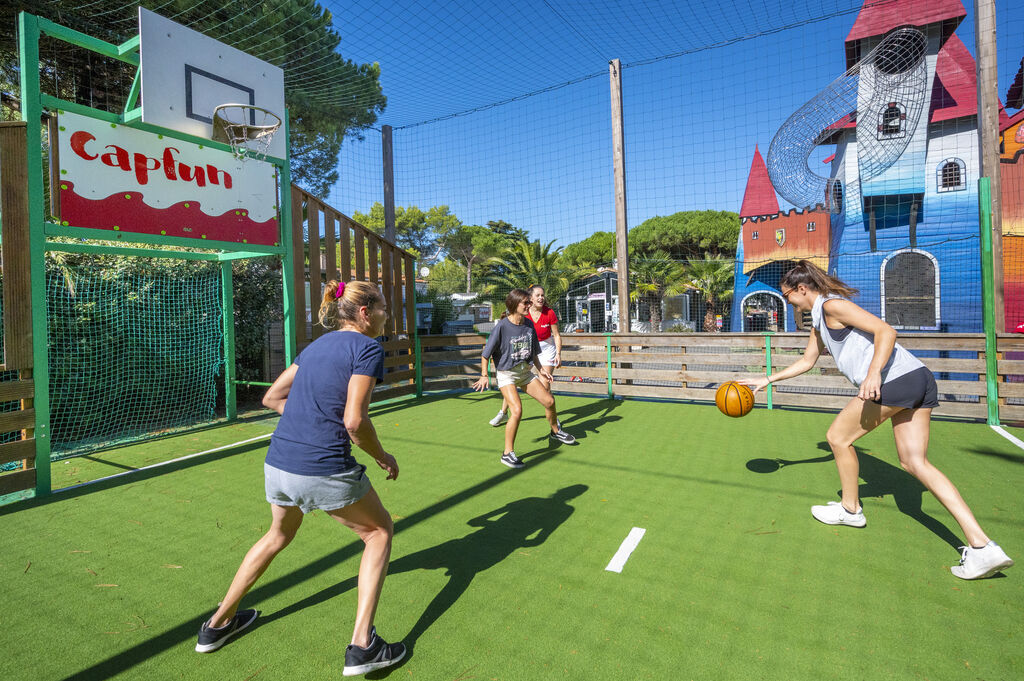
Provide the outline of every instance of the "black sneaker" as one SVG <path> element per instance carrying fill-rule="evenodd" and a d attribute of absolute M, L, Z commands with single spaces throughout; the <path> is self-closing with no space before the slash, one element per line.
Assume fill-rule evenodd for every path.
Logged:
<path fill-rule="evenodd" d="M 516 456 L 514 452 L 507 452 L 502 455 L 501 459 L 501 463 L 511 468 L 518 469 L 523 468 L 525 464 Z"/>
<path fill-rule="evenodd" d="M 198 640 L 195 650 L 201 653 L 211 652 L 222 646 L 234 635 L 251 625 L 261 613 L 256 609 L 239 610 L 234 617 L 227 624 L 220 628 L 212 628 L 208 626 L 209 620 L 202 624 L 198 633 Z"/>
<path fill-rule="evenodd" d="M 343 676 L 352 676 L 361 675 L 377 669 L 393 665 L 400 661 L 406 653 L 406 647 L 402 642 L 389 644 L 378 636 L 375 627 L 371 627 L 369 646 L 362 648 L 351 644 L 347 646 L 345 654 L 345 664 L 343 670 Z"/>
<path fill-rule="evenodd" d="M 550 433 L 550 437 L 557 440 L 562 443 L 571 445 L 576 443 L 576 438 L 559 427 L 559 431 Z"/>

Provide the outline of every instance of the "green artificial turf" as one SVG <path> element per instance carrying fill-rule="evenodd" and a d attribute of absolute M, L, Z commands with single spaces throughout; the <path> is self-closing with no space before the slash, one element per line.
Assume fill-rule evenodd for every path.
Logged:
<path fill-rule="evenodd" d="M 831 414 L 758 409 L 743 419 L 728 419 L 711 406 L 558 397 L 562 422 L 580 441 L 575 447 L 549 445 L 539 407 L 528 399 L 516 449 L 528 465 L 520 472 L 501 467 L 502 429 L 487 426 L 499 403 L 493 394 L 438 397 L 375 408 L 372 416 L 383 443 L 400 461 L 400 478 L 390 482 L 371 464 L 371 478 L 397 523 L 391 567 L 375 622 L 383 637 L 411 643 L 411 657 L 396 669 L 373 673 L 369 678 L 484 679 L 912 680 L 1015 680 L 1024 677 L 1024 564 L 988 581 L 963 582 L 948 572 L 958 559 L 959 528 L 933 497 L 899 468 L 888 425 L 859 441 L 867 528 L 828 527 L 811 519 L 809 505 L 837 499 L 838 477 L 823 440 Z M 360 546 L 351 533 L 316 511 L 242 604 L 264 612 L 255 626 L 212 655 L 195 654 L 195 631 L 223 594 L 243 554 L 269 525 L 262 483 L 263 441 L 0 509 L 0 570 L 5 588 L 0 679 L 206 679 L 248 681 L 339 679 L 354 615 Z M 956 483 L 988 533 L 1018 560 L 1024 560 L 1024 526 L 1018 510 L 1024 476 L 1024 452 L 981 423 L 934 422 L 930 459 Z M 160 441 L 163 451 L 201 451 L 268 432 L 275 422 L 269 419 Z M 604 569 L 633 526 L 647 532 L 619 575 Z M 154 443 L 117 451 L 119 466 L 137 466 L 153 455 Z M 77 460 L 80 479 L 96 478 L 95 462 Z"/>

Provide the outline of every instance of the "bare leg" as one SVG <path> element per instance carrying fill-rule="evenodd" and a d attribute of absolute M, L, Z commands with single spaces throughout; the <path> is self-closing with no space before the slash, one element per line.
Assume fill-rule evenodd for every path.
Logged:
<path fill-rule="evenodd" d="M 931 409 L 905 409 L 892 418 L 893 432 L 901 466 L 924 484 L 957 521 L 971 546 L 978 548 L 988 543 L 989 537 L 984 533 L 972 512 L 952 482 L 927 459 Z"/>
<path fill-rule="evenodd" d="M 849 511 L 855 513 L 859 508 L 859 461 L 852 443 L 903 409 L 898 407 L 881 406 L 873 402 L 854 397 L 838 415 L 828 430 L 826 438 L 833 452 L 840 479 L 842 491 L 842 504 Z"/>
<path fill-rule="evenodd" d="M 294 537 L 302 523 L 304 513 L 296 506 L 280 506 L 271 504 L 272 524 L 267 533 L 250 548 L 240 565 L 222 602 L 210 621 L 209 627 L 221 627 L 228 623 L 235 614 L 242 598 L 250 589 L 269 566 L 276 555 L 288 545 Z"/>
<path fill-rule="evenodd" d="M 507 385 L 500 388 L 508 407 L 508 419 L 505 432 L 505 453 L 514 452 L 514 445 L 519 425 L 522 415 L 522 403 L 515 385 Z"/>
<path fill-rule="evenodd" d="M 358 580 L 357 612 L 351 643 L 364 648 L 369 644 L 369 637 L 381 591 L 388 570 L 393 534 L 393 523 L 390 515 L 383 506 L 375 490 L 371 489 L 365 496 L 354 504 L 326 513 L 356 533 L 365 544 L 360 564 Z"/>
<path fill-rule="evenodd" d="M 558 432 L 558 427 L 557 412 L 555 406 L 555 400 L 549 389 L 548 385 L 541 379 L 530 381 L 525 388 L 527 393 L 536 400 L 544 407 L 546 417 L 552 432 Z"/>

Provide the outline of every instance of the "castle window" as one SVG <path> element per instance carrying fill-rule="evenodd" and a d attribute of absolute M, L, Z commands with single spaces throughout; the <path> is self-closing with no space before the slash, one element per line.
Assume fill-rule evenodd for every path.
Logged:
<path fill-rule="evenodd" d="M 807 225 L 807 232 L 811 232 L 815 231 L 816 227 L 816 223 L 814 222 L 808 222 Z"/>
<path fill-rule="evenodd" d="M 885 139 L 897 137 L 901 137 L 905 135 L 904 123 L 906 119 L 905 109 L 899 104 L 895 102 L 889 102 L 885 109 L 880 113 L 878 128 L 878 139 Z"/>
<path fill-rule="evenodd" d="M 882 303 L 883 319 L 896 329 L 927 330 L 938 330 L 938 297 L 939 285 L 937 265 L 933 257 L 921 251 L 908 250 L 894 254 L 884 262 L 882 274 Z"/>
<path fill-rule="evenodd" d="M 948 158 L 941 162 L 937 169 L 937 192 L 943 192 L 956 191 L 966 189 L 966 174 L 964 161 L 958 158 Z"/>
<path fill-rule="evenodd" d="M 752 231 L 751 236 L 752 240 L 757 240 L 759 235 L 758 232 L 759 231 Z"/>
<path fill-rule="evenodd" d="M 835 180 L 832 185 L 831 190 L 831 198 L 832 204 L 831 209 L 833 213 L 837 213 L 842 212 L 843 206 L 843 188 L 841 180 Z"/>

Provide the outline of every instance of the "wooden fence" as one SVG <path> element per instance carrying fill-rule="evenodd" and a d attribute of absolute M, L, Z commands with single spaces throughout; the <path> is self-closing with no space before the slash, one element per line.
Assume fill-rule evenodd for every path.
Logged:
<path fill-rule="evenodd" d="M 34 391 L 28 197 L 27 182 L 26 123 L 22 122 L 0 122 L 0 219 L 2 223 L 2 268 L 3 322 L 3 357 L 0 366 L 0 404 L 5 407 L 0 416 L 0 465 L 20 461 L 20 469 L 0 474 L 0 496 L 34 488 L 36 483 L 36 441 L 34 435 L 35 412 L 33 408 Z"/>
<path fill-rule="evenodd" d="M 790 365 L 800 357 L 807 343 L 807 334 L 694 334 L 562 334 L 562 367 L 555 374 L 554 392 L 608 396 L 641 397 L 713 402 L 715 389 L 721 382 L 745 376 L 765 374 L 770 359 L 773 372 Z M 985 420 L 987 416 L 985 334 L 900 334 L 899 342 L 918 356 L 936 374 L 940 403 L 935 415 Z M 480 354 L 486 337 L 475 333 L 450 336 L 421 336 L 423 387 L 425 391 L 468 387 L 479 376 Z M 772 386 L 771 406 L 840 410 L 857 391 L 838 371 L 832 358 L 825 354 L 811 372 Z M 1024 336 L 1005 334 L 998 337 L 999 414 L 1002 421 L 1024 421 Z M 765 407 L 769 395 L 763 391 L 757 395 L 757 403 Z"/>
<path fill-rule="evenodd" d="M 291 189 L 292 213 L 292 261 L 290 274 L 294 284 L 296 312 L 292 331 L 298 352 L 327 331 L 316 323 L 324 283 L 332 279 L 367 281 L 379 285 L 389 306 L 390 316 L 384 331 L 385 381 L 374 393 L 374 401 L 410 394 L 415 391 L 415 356 L 413 342 L 415 319 L 414 259 L 411 255 L 293 184 Z M 308 309 L 312 323 L 303 322 Z"/>

